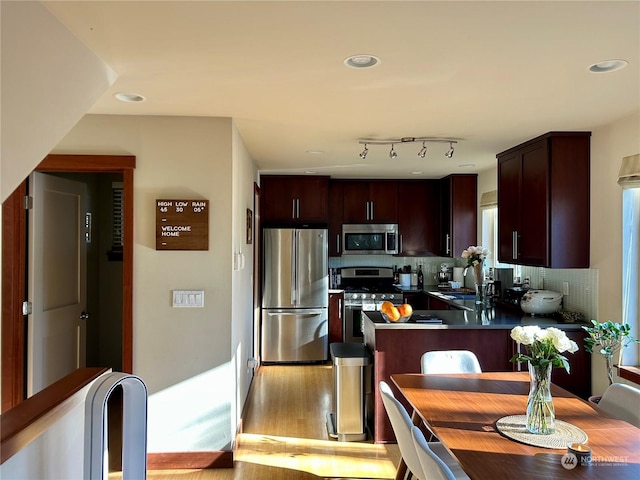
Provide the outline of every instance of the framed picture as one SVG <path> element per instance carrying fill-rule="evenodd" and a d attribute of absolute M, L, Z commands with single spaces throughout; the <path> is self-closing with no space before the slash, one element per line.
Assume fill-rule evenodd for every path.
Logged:
<path fill-rule="evenodd" d="M 247 208 L 246 213 L 246 243 L 248 244 L 252 244 L 253 238 L 253 217 L 252 210 Z"/>

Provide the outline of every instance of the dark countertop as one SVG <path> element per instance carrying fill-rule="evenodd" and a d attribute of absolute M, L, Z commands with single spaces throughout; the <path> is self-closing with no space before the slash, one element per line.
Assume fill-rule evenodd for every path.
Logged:
<path fill-rule="evenodd" d="M 368 311 L 362 312 L 365 320 L 371 322 L 375 330 L 392 329 L 406 329 L 410 330 L 421 329 L 450 329 L 481 328 L 510 329 L 518 325 L 538 325 L 542 327 L 553 326 L 562 329 L 579 329 L 584 324 L 578 323 L 567 323 L 552 317 L 540 316 L 533 316 L 526 314 L 521 314 L 490 307 L 471 310 L 416 310 L 408 322 L 404 323 L 387 323 L 379 312 Z M 422 319 L 429 321 L 435 321 L 438 323 L 418 323 Z M 441 319 L 441 323 L 436 321 Z"/>

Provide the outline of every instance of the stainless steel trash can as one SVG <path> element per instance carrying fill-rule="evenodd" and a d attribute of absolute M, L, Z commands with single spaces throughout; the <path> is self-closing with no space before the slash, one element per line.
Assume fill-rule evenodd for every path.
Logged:
<path fill-rule="evenodd" d="M 364 343 L 350 342 L 345 343 L 331 343 L 330 350 L 333 366 L 333 412 L 327 413 L 327 428 L 330 436 L 341 441 L 361 441 L 367 439 L 367 427 L 368 409 L 372 390 L 371 381 L 371 354 Z"/>

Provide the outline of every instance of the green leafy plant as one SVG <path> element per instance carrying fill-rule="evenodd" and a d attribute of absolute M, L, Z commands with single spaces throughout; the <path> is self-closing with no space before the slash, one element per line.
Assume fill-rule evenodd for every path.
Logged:
<path fill-rule="evenodd" d="M 632 343 L 640 342 L 629 333 L 631 328 L 629 324 L 621 324 L 610 321 L 604 322 L 600 322 L 591 319 L 592 327 L 582 326 L 589 336 L 585 338 L 585 350 L 590 353 L 597 352 L 605 357 L 609 384 L 613 384 L 613 377 L 614 355 L 618 354 L 618 364 L 621 363 L 623 348 Z"/>

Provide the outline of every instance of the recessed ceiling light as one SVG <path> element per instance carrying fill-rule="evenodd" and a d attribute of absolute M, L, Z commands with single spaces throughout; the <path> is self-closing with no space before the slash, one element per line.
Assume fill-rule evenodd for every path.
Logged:
<path fill-rule="evenodd" d="M 326 153 L 324 151 L 320 150 L 307 150 L 306 153 L 314 155 L 322 154 Z"/>
<path fill-rule="evenodd" d="M 314 174 L 318 172 L 314 170 L 313 170 L 308 170 L 304 172 L 307 174 Z"/>
<path fill-rule="evenodd" d="M 424 173 L 423 171 L 412 171 L 411 174 L 414 175 L 420 175 Z"/>
<path fill-rule="evenodd" d="M 377 57 L 373 55 L 365 54 L 359 54 L 348 57 L 344 60 L 344 64 L 349 67 L 353 68 L 358 69 L 370 68 L 381 63 L 381 60 Z"/>
<path fill-rule="evenodd" d="M 601 61 L 590 66 L 589 69 L 592 73 L 606 73 L 611 72 L 622 69 L 628 65 L 627 60 L 613 59 L 611 60 Z"/>
<path fill-rule="evenodd" d="M 118 92 L 113 95 L 115 98 L 121 101 L 130 103 L 141 102 L 145 100 L 145 99 L 146 98 L 141 95 L 133 93 Z"/>
<path fill-rule="evenodd" d="M 475 164 L 471 163 L 467 164 L 459 164 L 458 167 L 461 168 L 472 168 L 476 166 Z"/>

